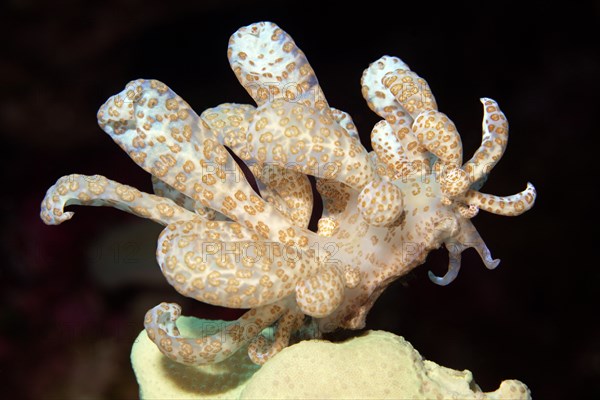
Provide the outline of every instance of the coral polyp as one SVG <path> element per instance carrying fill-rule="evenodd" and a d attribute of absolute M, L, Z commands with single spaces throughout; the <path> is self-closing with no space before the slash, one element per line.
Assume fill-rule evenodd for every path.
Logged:
<path fill-rule="evenodd" d="M 63 209 L 70 204 L 112 206 L 166 226 L 158 239 L 157 260 L 167 280 L 180 294 L 209 304 L 250 310 L 217 334 L 196 338 L 182 337 L 175 324 L 182 311 L 177 304 L 162 303 L 147 312 L 144 323 L 148 336 L 167 357 L 182 363 L 196 365 L 219 362 L 250 342 L 249 356 L 260 365 L 288 345 L 297 334 L 316 336 L 339 328 L 360 329 L 372 305 L 389 284 L 424 262 L 429 251 L 444 245 L 449 253 L 449 270 L 442 278 L 429 274 L 434 284 L 447 285 L 458 276 L 462 251 L 474 247 L 489 270 L 498 265 L 470 220 L 481 210 L 512 217 L 532 208 L 536 193 L 531 184 L 514 196 L 501 197 L 479 192 L 489 173 L 504 154 L 508 139 L 508 122 L 495 100 L 483 98 L 482 146 L 464 163 L 461 138 L 455 125 L 438 107 L 428 84 L 397 57 L 384 56 L 370 65 L 362 76 L 362 93 L 370 108 L 383 119 L 371 131 L 372 153 L 364 148 L 349 114 L 330 106 L 306 57 L 289 35 L 273 23 L 261 22 L 239 29 L 229 40 L 228 57 L 234 73 L 257 105 L 225 103 L 197 115 L 185 101 L 160 81 L 140 79 L 129 83 L 122 92 L 111 97 L 98 111 L 98 124 L 139 166 L 152 175 L 155 194 L 149 194 L 100 176 L 69 175 L 60 179 L 48 191 L 40 208 L 44 223 L 58 225 L 74 216 Z M 313 208 L 313 194 L 309 176 L 313 176 L 324 205 L 316 233 L 308 228 Z M 255 191 L 230 151 L 249 167 L 259 191 Z M 267 340 L 260 332 L 271 325 L 276 329 L 273 340 Z"/>

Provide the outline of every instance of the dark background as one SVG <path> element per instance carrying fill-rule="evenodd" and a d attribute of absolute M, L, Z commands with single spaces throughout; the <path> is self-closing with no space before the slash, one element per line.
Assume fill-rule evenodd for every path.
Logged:
<path fill-rule="evenodd" d="M 600 276 L 596 253 L 598 198 L 592 191 L 598 184 L 594 140 L 599 132 L 597 105 L 599 62 L 596 35 L 600 20 L 600 3 L 497 2 L 436 6 L 423 2 L 395 2 L 395 7 L 367 1 L 354 10 L 348 5 L 314 5 L 304 2 L 166 2 L 161 5 L 141 0 L 94 2 L 58 1 L 42 2 L 12 0 L 0 5 L 0 130 L 2 134 L 1 237 L 3 259 L 0 268 L 0 374 L 4 380 L 2 392 L 32 399 L 137 398 L 137 385 L 128 361 L 131 343 L 142 328 L 145 311 L 162 301 L 178 301 L 188 316 L 234 319 L 240 312 L 205 306 L 179 296 L 163 279 L 153 257 L 159 226 L 113 209 L 74 207 L 76 218 L 56 228 L 43 225 L 37 214 L 45 191 L 60 177 L 69 173 L 100 174 L 150 192 L 150 178 L 96 126 L 96 109 L 134 78 L 156 78 L 166 83 L 198 111 L 226 102 L 252 103 L 230 69 L 226 57 L 227 39 L 237 28 L 261 20 L 273 20 L 291 35 L 307 55 L 332 106 L 350 112 L 364 139 L 379 118 L 368 109 L 360 94 L 360 76 L 369 63 L 386 54 L 399 56 L 430 84 L 441 110 L 451 117 L 460 130 L 467 160 L 479 145 L 482 110 L 478 98 L 485 96 L 497 100 L 511 123 L 510 146 L 483 190 L 500 196 L 517 193 L 531 180 L 539 192 L 534 209 L 516 219 L 482 213 L 473 221 L 495 257 L 503 259 L 499 269 L 488 271 L 472 249 L 464 253 L 460 277 L 448 287 L 438 287 L 427 280 L 427 269 L 442 275 L 448 261 L 445 249 L 431 253 L 426 264 L 392 286 L 381 297 L 367 319 L 367 328 L 388 330 L 405 336 L 425 357 L 450 368 L 471 370 L 483 390 L 495 390 L 502 379 L 515 378 L 524 381 L 537 399 L 600 397 L 600 333 L 597 286 Z"/>

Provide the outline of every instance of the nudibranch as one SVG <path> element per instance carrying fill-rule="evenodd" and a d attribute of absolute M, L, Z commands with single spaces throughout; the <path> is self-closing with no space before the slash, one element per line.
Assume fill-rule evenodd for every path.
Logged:
<path fill-rule="evenodd" d="M 434 284 L 447 285 L 458 276 L 462 251 L 474 247 L 488 269 L 498 265 L 470 220 L 481 210 L 512 217 L 531 209 L 537 193 L 531 184 L 518 194 L 502 198 L 479 191 L 507 146 L 508 122 L 495 100 L 483 98 L 482 143 L 472 158 L 463 163 L 461 138 L 454 123 L 439 110 L 428 84 L 397 57 L 384 56 L 367 67 L 361 79 L 362 94 L 371 109 L 382 118 L 371 131 L 372 153 L 362 145 L 350 115 L 330 106 L 306 57 L 288 34 L 271 22 L 259 22 L 240 29 L 230 38 L 227 55 L 234 73 L 257 105 L 225 103 L 197 115 L 186 102 L 160 81 L 140 79 L 129 83 L 122 92 L 111 97 L 98 111 L 98 124 L 137 164 L 152 175 L 154 195 L 100 176 L 69 175 L 61 178 L 47 192 L 41 206 L 41 217 L 46 224 L 57 225 L 73 217 L 73 212 L 63 210 L 68 205 L 112 206 L 166 226 L 158 238 L 157 261 L 168 282 L 181 294 L 209 304 L 250 310 L 217 333 L 197 338 L 182 337 L 175 324 L 182 311 L 177 304 L 162 303 L 147 312 L 144 323 L 148 336 L 169 359 L 192 365 L 220 362 L 248 343 L 248 354 L 255 363 L 262 364 L 300 335 L 312 337 L 340 328 L 359 329 L 365 325 L 366 314 L 387 285 L 424 262 L 429 251 L 445 245 L 449 253 L 449 269 L 442 278 L 429 274 Z M 324 205 L 316 233 L 308 228 L 314 200 L 308 175 L 313 176 Z M 259 191 L 255 191 L 231 152 L 250 169 Z M 260 332 L 273 325 L 274 338 L 268 341 Z"/>

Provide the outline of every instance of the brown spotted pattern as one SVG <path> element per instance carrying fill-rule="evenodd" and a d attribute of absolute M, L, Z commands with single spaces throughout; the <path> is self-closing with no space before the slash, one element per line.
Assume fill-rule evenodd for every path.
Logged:
<path fill-rule="evenodd" d="M 247 149 L 247 132 L 249 123 L 256 108 L 250 105 L 240 104 L 226 103 L 214 108 L 205 110 L 200 116 L 203 122 L 207 124 L 215 138 L 219 143 L 229 148 L 240 157 L 244 161 L 251 159 Z"/>
<path fill-rule="evenodd" d="M 414 171 L 414 166 L 409 157 L 404 152 L 404 148 L 401 141 L 398 140 L 393 128 L 391 124 L 386 120 L 382 120 L 377 123 L 372 130 L 371 135 L 371 141 L 373 149 L 377 157 L 377 161 L 379 161 L 385 166 L 383 171 L 381 171 L 381 175 L 385 174 L 390 180 L 394 180 L 404 176 L 411 175 Z"/>
<path fill-rule="evenodd" d="M 436 110 L 431 110 L 420 113 L 414 122 L 412 128 L 417 140 L 430 152 L 440 159 L 445 167 L 453 166 L 459 168 L 462 164 L 462 144 L 460 136 L 453 122 L 444 114 Z"/>
<path fill-rule="evenodd" d="M 506 117 L 494 100 L 487 98 L 480 99 L 484 109 L 484 116 L 482 126 L 483 137 L 481 145 L 472 158 L 467 162 L 463 168 L 469 175 L 471 182 L 475 182 L 485 177 L 500 160 L 506 148 L 508 141 L 508 123 Z"/>
<path fill-rule="evenodd" d="M 290 219 L 298 226 L 307 227 L 312 209 L 312 190 L 307 176 L 301 173 L 269 164 L 260 163 L 249 153 L 247 135 L 250 122 L 256 110 L 254 106 L 238 104 L 226 103 L 217 107 L 209 109 L 203 112 L 200 117 L 209 127 L 216 140 L 221 144 L 229 148 L 245 162 L 247 163 L 256 179 L 260 192 L 263 198 L 274 205 L 276 209 Z"/>
<path fill-rule="evenodd" d="M 170 199 L 180 206 L 186 209 L 197 213 L 201 216 L 208 220 L 221 219 L 227 219 L 223 216 L 221 214 L 210 208 L 202 206 L 200 202 L 192 199 L 154 176 L 152 176 L 152 180 L 153 190 L 156 195 L 161 197 L 165 197 Z"/>
<path fill-rule="evenodd" d="M 292 246 L 278 242 L 265 242 L 260 239 L 260 234 L 250 230 L 239 223 L 224 221 L 204 221 L 199 219 L 171 223 L 161 234 L 158 241 L 157 260 L 168 282 L 179 292 L 184 295 L 206 303 L 233 308 L 251 308 L 281 300 L 293 293 L 297 283 L 316 269 L 304 253 Z"/>
<path fill-rule="evenodd" d="M 379 180 L 370 182 L 367 186 L 365 186 L 358 196 L 358 208 L 363 218 L 369 225 L 378 226 L 388 226 L 394 223 L 400 216 L 403 211 L 403 194 L 399 187 L 389 181 Z"/>
<path fill-rule="evenodd" d="M 398 101 L 395 96 L 384 84 L 384 78 L 388 72 L 399 70 L 410 70 L 408 66 L 397 57 L 384 56 L 372 63 L 364 72 L 361 79 L 362 94 L 370 108 L 377 114 L 386 120 L 394 132 L 395 138 L 388 138 L 398 143 L 382 144 L 387 147 L 391 146 L 401 159 L 409 158 L 412 164 L 410 169 L 411 173 L 422 168 L 427 169 L 433 163 L 426 149 L 420 146 L 412 131 L 413 118 Z M 375 146 L 380 140 L 373 141 L 372 133 L 372 142 Z"/>
<path fill-rule="evenodd" d="M 234 72 L 257 106 L 225 103 L 197 115 L 185 101 L 158 80 L 131 81 L 122 92 L 111 97 L 98 111 L 98 124 L 139 166 L 152 175 L 155 196 L 100 176 L 68 175 L 58 180 L 47 192 L 40 209 L 44 223 L 58 225 L 74 216 L 64 208 L 70 205 L 112 206 L 166 226 L 158 239 L 157 260 L 166 279 L 179 293 L 203 302 L 226 307 L 251 309 L 240 318 L 225 325 L 221 332 L 183 338 L 175 324 L 182 311 L 178 305 L 163 303 L 148 311 L 144 323 L 148 336 L 168 358 L 185 364 L 196 365 L 220 362 L 248 343 L 249 358 L 261 365 L 299 337 L 316 337 L 339 328 L 362 329 L 371 306 L 390 283 L 424 262 L 428 252 L 444 244 L 450 255 L 448 271 L 442 278 L 430 274 L 431 281 L 445 286 L 458 276 L 461 252 L 473 246 L 489 269 L 498 265 L 470 220 L 481 210 L 503 215 L 517 215 L 531 208 L 536 198 L 532 184 L 516 196 L 498 197 L 478 191 L 507 146 L 508 126 L 504 115 L 492 99 L 484 99 L 483 143 L 469 162 L 462 164 L 462 145 L 456 126 L 438 109 L 428 84 L 397 57 L 385 56 L 368 66 L 361 79 L 362 93 L 370 108 L 384 119 L 371 130 L 372 153 L 362 145 L 351 116 L 328 105 L 309 62 L 290 36 L 273 23 L 261 22 L 241 28 L 229 39 L 228 58 Z M 308 174 L 313 176 L 324 207 L 316 233 L 307 229 L 314 201 Z M 245 163 L 259 187 L 255 193 L 230 151 Z M 260 333 L 266 327 L 275 328 L 272 341 Z"/>
<path fill-rule="evenodd" d="M 175 221 L 194 218 L 195 214 L 187 209 L 177 204 L 168 198 L 144 193 L 135 188 L 108 179 L 100 175 L 89 176 L 77 174 L 61 177 L 53 186 L 49 188 L 42 202 L 41 209 L 41 218 L 47 225 L 58 225 L 72 218 L 75 212 L 63 210 L 66 206 L 75 205 L 98 206 L 110 206 L 143 218 L 147 218 L 163 225 L 167 225 Z"/>
<path fill-rule="evenodd" d="M 329 237 L 333 236 L 337 232 L 339 228 L 339 224 L 334 218 L 328 217 L 321 217 L 318 222 L 318 228 L 317 233 L 321 236 Z"/>
<path fill-rule="evenodd" d="M 258 335 L 250 344 L 248 348 L 248 355 L 255 364 L 262 365 L 272 357 L 289 345 L 291 337 L 302 325 L 304 318 L 304 314 L 295 308 L 289 308 L 284 314 L 276 323 L 276 329 L 273 342 L 269 344 L 264 335 Z"/>
<path fill-rule="evenodd" d="M 275 24 L 268 22 L 261 22 L 241 28 L 230 37 L 227 53 L 230 64 L 239 81 L 259 106 L 277 99 L 283 99 L 289 102 L 300 103 L 320 109 L 327 107 L 327 102 L 319 85 L 314 71 L 303 53 L 297 46 L 291 37 Z"/>
<path fill-rule="evenodd" d="M 342 271 L 337 266 L 321 266 L 313 275 L 296 285 L 296 302 L 304 314 L 317 318 L 322 318 L 332 313 L 341 303 L 344 296 L 345 284 Z"/>
<path fill-rule="evenodd" d="M 313 107 L 280 99 L 265 104 L 257 109 L 249 129 L 249 151 L 258 162 L 273 164 L 305 174 L 323 178 L 337 180 L 358 189 L 362 188 L 366 183 L 373 179 L 373 173 L 367 152 L 356 137 L 352 137 L 333 117 L 332 112 L 320 111 Z"/>
<path fill-rule="evenodd" d="M 161 352 L 171 359 L 184 364 L 197 365 L 216 363 L 227 358 L 240 348 L 251 341 L 264 329 L 276 322 L 285 311 L 285 306 L 276 304 L 255 308 L 245 313 L 242 317 L 229 323 L 210 335 L 194 338 L 182 337 L 176 325 L 176 321 L 181 315 L 181 307 L 173 303 L 161 303 L 147 312 L 144 321 L 144 325 L 149 338 L 155 343 Z"/>
<path fill-rule="evenodd" d="M 333 118 L 337 123 L 341 127 L 353 138 L 354 138 L 360 142 L 359 134 L 355 125 L 350 115 L 344 111 L 336 109 L 337 108 L 330 107 L 331 113 Z"/>
<path fill-rule="evenodd" d="M 412 71 L 405 69 L 399 69 L 386 73 L 382 79 L 383 85 L 387 88 L 402 107 L 414 120 L 420 114 L 425 111 L 432 110 L 437 110 L 437 104 L 427 82 Z"/>
<path fill-rule="evenodd" d="M 536 196 L 536 190 L 532 184 L 528 182 L 526 189 L 519 193 L 514 195 L 502 197 L 471 190 L 466 193 L 465 198 L 467 203 L 480 209 L 489 212 L 500 215 L 513 216 L 517 216 L 527 211 L 533 206 Z"/>
<path fill-rule="evenodd" d="M 297 171 L 284 168 L 274 164 L 256 164 L 251 170 L 259 183 L 259 187 L 261 195 L 267 202 L 271 203 L 296 226 L 307 228 L 310 221 L 313 203 L 313 195 L 312 190 L 308 176 Z"/>

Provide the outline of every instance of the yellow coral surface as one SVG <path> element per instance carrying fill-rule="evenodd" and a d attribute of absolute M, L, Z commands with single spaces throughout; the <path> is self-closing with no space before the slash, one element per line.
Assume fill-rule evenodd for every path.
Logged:
<path fill-rule="evenodd" d="M 219 363 L 195 367 L 177 363 L 164 356 L 148 338 L 146 332 L 142 331 L 132 347 L 131 360 L 140 388 L 140 399 L 321 399 L 350 398 L 373 399 L 531 399 L 530 392 L 526 385 L 516 380 L 504 380 L 496 391 L 483 393 L 473 379 L 472 373 L 467 370 L 459 371 L 440 366 L 431 361 L 425 359 L 402 337 L 383 331 L 369 331 L 364 335 L 339 343 L 317 340 L 307 340 L 286 348 L 261 367 L 252 363 L 243 348 L 225 361 Z M 222 321 L 207 321 L 189 317 L 181 317 L 178 321 L 178 328 L 188 337 L 219 326 Z"/>

